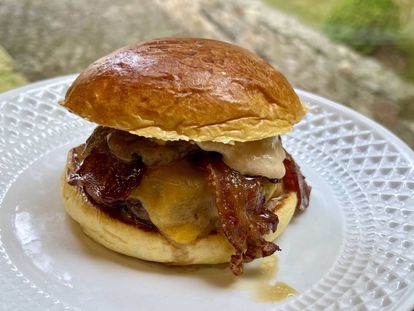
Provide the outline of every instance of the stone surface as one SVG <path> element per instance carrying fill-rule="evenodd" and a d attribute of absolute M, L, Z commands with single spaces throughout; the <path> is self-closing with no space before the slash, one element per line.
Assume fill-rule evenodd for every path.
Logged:
<path fill-rule="evenodd" d="M 269 7 L 262 2 L 245 0 L 121 0 L 116 2 L 109 0 L 86 2 L 81 0 L 61 1 L 0 0 L 0 41 L 16 61 L 17 68 L 32 80 L 45 78 L 79 71 L 92 61 L 114 49 L 128 43 L 161 36 L 195 36 L 215 38 L 236 43 L 256 52 L 284 73 L 294 86 L 322 95 L 347 105 L 380 122 L 404 138 L 410 145 L 414 147 L 414 132 L 398 120 L 407 116 L 404 112 L 412 106 L 414 101 L 414 86 L 403 81 L 395 74 L 372 59 L 362 57 L 344 46 L 333 44 L 321 34 L 308 28 L 293 18 Z"/>
<path fill-rule="evenodd" d="M 116 1 L 108 0 L 89 1 L 79 0 L 46 0 L 42 1 L 20 0 L 0 0 L 0 41 L 14 59 L 18 70 L 22 72 L 32 81 L 60 75 L 78 72 L 93 61 L 117 48 L 130 43 L 160 36 L 184 35 L 183 28 L 177 24 L 151 0 L 120 0 Z"/>
<path fill-rule="evenodd" d="M 14 64 L 12 59 L 4 49 L 0 45 L 0 92 L 2 92 L 10 89 L 27 83 L 27 80 L 21 75 L 15 71 Z"/>
<path fill-rule="evenodd" d="M 365 114 L 378 120 L 391 128 L 396 125 L 400 102 L 414 102 L 414 86 L 403 81 L 395 74 L 372 59 L 362 57 L 345 47 L 332 43 L 321 34 L 310 29 L 289 16 L 268 7 L 260 2 L 244 0 L 230 0 L 226 1 L 214 0 L 158 0 L 160 4 L 178 22 L 183 21 L 181 26 L 199 36 L 214 37 L 237 43 L 256 52 L 282 71 L 295 86 L 341 102 Z M 187 20 L 185 16 L 198 16 Z"/>

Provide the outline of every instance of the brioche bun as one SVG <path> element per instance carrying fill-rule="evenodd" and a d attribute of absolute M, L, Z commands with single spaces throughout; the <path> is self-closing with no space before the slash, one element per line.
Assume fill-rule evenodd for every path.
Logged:
<path fill-rule="evenodd" d="M 228 43 L 207 39 L 179 38 L 164 38 L 124 47 L 96 61 L 80 74 L 68 91 L 62 105 L 79 116 L 99 124 L 130 132 L 137 135 L 164 140 L 172 140 L 213 141 L 227 143 L 234 141 L 240 142 L 258 140 L 288 132 L 301 118 L 306 110 L 289 83 L 282 74 L 252 52 Z"/>
<path fill-rule="evenodd" d="M 228 262 L 235 251 L 224 235 L 216 233 L 201 238 L 190 244 L 181 244 L 173 243 L 161 234 L 154 231 L 146 231 L 132 225 L 127 224 L 109 216 L 96 207 L 88 200 L 79 187 L 68 185 L 65 174 L 63 174 L 61 182 L 61 193 L 65 209 L 72 218 L 79 223 L 85 233 L 98 243 L 114 251 L 133 257 L 145 260 L 180 265 L 199 264 L 214 264 Z M 290 221 L 295 211 L 297 200 L 296 193 L 290 192 L 285 197 L 280 207 L 276 210 L 279 220 L 277 231 L 266 236 L 266 240 L 272 241 L 282 233 Z"/>

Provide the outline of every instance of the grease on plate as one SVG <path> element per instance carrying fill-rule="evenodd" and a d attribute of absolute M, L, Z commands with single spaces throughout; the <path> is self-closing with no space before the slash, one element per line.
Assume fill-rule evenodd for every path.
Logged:
<path fill-rule="evenodd" d="M 255 292 L 255 298 L 257 301 L 266 302 L 280 301 L 297 294 L 297 291 L 288 285 L 283 282 L 278 282 L 274 284 L 260 284 L 260 285 Z"/>
<path fill-rule="evenodd" d="M 248 290 L 255 301 L 262 302 L 277 302 L 298 294 L 295 289 L 283 282 L 279 281 L 275 283 L 274 280 L 279 269 L 278 261 L 278 257 L 274 256 L 269 256 L 258 261 L 257 265 L 246 267 L 243 275 L 237 279 L 236 286 L 240 288 Z"/>

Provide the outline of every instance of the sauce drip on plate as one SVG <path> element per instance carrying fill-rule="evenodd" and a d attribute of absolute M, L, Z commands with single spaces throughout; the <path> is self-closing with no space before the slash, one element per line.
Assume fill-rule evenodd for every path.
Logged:
<path fill-rule="evenodd" d="M 258 264 L 254 267 L 247 267 L 243 276 L 238 279 L 236 286 L 239 288 L 248 290 L 254 300 L 261 303 L 278 302 L 298 294 L 296 290 L 284 282 L 280 281 L 275 281 L 279 267 L 278 257 L 274 256 L 270 256 L 259 260 Z"/>
<path fill-rule="evenodd" d="M 283 282 L 278 282 L 274 284 L 260 284 L 257 289 L 255 293 L 255 300 L 262 302 L 275 302 L 283 300 L 291 296 L 295 296 L 297 293 L 297 291 Z"/>

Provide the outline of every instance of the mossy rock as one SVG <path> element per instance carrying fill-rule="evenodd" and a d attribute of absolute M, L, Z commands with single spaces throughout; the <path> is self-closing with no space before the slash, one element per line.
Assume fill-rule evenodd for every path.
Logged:
<path fill-rule="evenodd" d="M 398 5 L 392 0 L 342 0 L 336 5 L 328 16 L 324 24 L 324 31 L 331 39 L 345 44 L 364 54 L 371 54 L 378 46 L 393 45 L 397 39 L 400 26 L 400 11 Z"/>
<path fill-rule="evenodd" d="M 0 93 L 8 90 L 28 83 L 27 79 L 20 74 L 15 71 L 13 61 L 12 59 L 5 50 L 5 49 L 0 46 Z"/>

